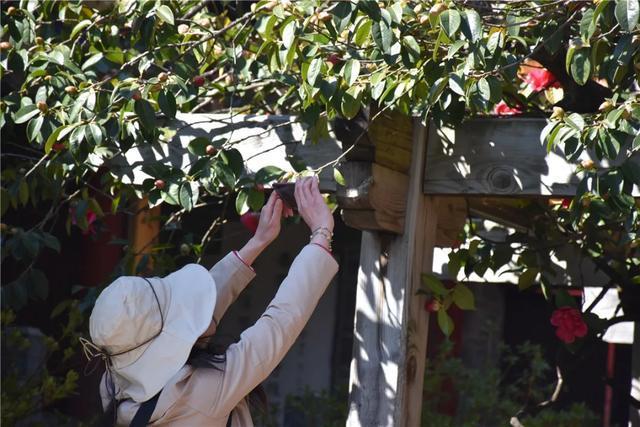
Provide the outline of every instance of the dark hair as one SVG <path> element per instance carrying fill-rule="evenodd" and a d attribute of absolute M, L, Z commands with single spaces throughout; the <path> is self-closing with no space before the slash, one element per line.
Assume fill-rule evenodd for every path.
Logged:
<path fill-rule="evenodd" d="M 204 368 L 220 370 L 224 370 L 223 366 L 226 362 L 226 352 L 223 346 L 219 344 L 211 342 L 202 344 L 199 341 L 193 347 L 186 363 L 194 368 Z M 266 414 L 268 409 L 268 399 L 265 391 L 262 385 L 258 385 L 248 394 L 248 403 L 251 408 Z"/>

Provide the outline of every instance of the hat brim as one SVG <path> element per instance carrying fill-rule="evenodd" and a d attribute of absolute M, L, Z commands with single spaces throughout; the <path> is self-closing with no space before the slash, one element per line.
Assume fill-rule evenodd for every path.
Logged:
<path fill-rule="evenodd" d="M 150 278 L 154 286 L 163 286 L 170 296 L 168 303 L 163 304 L 167 311 L 164 315 L 164 327 L 162 332 L 149 343 L 132 352 L 114 357 L 112 361 L 117 399 L 130 398 L 137 402 L 146 401 L 159 392 L 167 383 L 186 363 L 193 346 L 197 340 L 208 328 L 212 319 L 216 300 L 216 287 L 213 278 L 205 268 L 197 264 L 189 264 L 164 278 Z"/>

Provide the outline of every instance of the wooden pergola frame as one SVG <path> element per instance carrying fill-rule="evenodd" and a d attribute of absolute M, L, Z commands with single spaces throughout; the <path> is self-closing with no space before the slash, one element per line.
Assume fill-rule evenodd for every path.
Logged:
<path fill-rule="evenodd" d="M 538 139 L 546 121 L 542 119 L 504 119 L 492 118 L 472 120 L 455 129 L 426 128 L 416 119 L 393 113 L 383 113 L 367 126 L 366 137 L 356 131 L 353 142 L 342 140 L 342 147 L 358 145 L 350 149 L 340 167 L 347 183 L 344 187 L 337 187 L 329 168 L 321 174 L 321 190 L 336 191 L 345 223 L 363 231 L 357 287 L 353 351 L 350 375 L 348 426 L 416 426 L 420 424 L 429 314 L 423 309 L 424 297 L 416 294 L 421 285 L 421 273 L 432 272 L 434 247 L 451 247 L 469 214 L 518 227 L 526 226 L 526 219 L 508 202 L 509 198 L 538 198 L 574 196 L 578 180 L 574 174 L 576 166 L 554 152 L 548 153 Z M 281 116 L 256 116 L 236 117 L 231 124 L 224 115 L 184 114 L 177 118 L 178 142 L 132 150 L 121 164 L 124 176 L 132 182 L 141 182 L 147 177 L 138 166 L 153 160 L 186 167 L 193 161 L 186 149 L 188 141 L 197 136 L 215 138 L 233 133 L 244 142 L 239 146 L 249 171 L 273 164 L 291 170 L 285 157 L 294 154 L 316 168 L 340 156 L 343 150 L 333 139 L 316 145 L 299 143 L 304 136 L 299 125 L 285 123 L 292 118 Z M 141 217 L 134 219 L 133 243 L 135 248 L 144 246 L 158 230 Z M 640 165 L 639 154 L 633 158 Z M 640 192 L 634 188 L 636 198 Z"/>
<path fill-rule="evenodd" d="M 370 151 L 358 149 L 342 168 L 347 182 L 346 187 L 338 190 L 344 220 L 348 225 L 363 230 L 354 325 L 354 343 L 351 369 L 348 426 L 420 426 L 429 314 L 423 309 L 424 297 L 415 292 L 421 287 L 421 274 L 432 272 L 434 247 L 451 247 L 469 213 L 508 225 L 525 226 L 528 219 L 508 203 L 510 198 L 534 198 L 569 197 L 575 194 L 579 180 L 574 173 L 576 167 L 555 151 L 548 152 L 538 139 L 546 123 L 545 119 L 493 118 L 471 120 L 455 129 L 438 129 L 434 124 L 427 129 L 416 120 L 388 112 L 369 125 L 368 138 L 362 138 Z M 640 165 L 638 153 L 632 158 Z M 634 196 L 639 196 L 638 188 L 634 188 Z M 589 152 L 581 158 L 590 158 Z"/>

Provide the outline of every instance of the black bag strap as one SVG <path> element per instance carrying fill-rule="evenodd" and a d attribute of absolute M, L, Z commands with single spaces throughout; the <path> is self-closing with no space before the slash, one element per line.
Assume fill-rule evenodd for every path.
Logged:
<path fill-rule="evenodd" d="M 135 415 L 130 424 L 130 427 L 146 427 L 148 424 L 158 401 L 161 392 L 158 392 L 157 394 L 147 401 L 143 402 L 138 409 Z"/>
<path fill-rule="evenodd" d="M 157 404 L 161 392 L 157 393 L 157 394 L 147 401 L 143 402 L 138 409 L 134 417 L 131 422 L 129 427 L 146 427 L 148 424 Z M 227 422 L 226 427 L 231 427 L 232 423 L 232 416 L 233 412 L 231 412 L 228 418 Z"/>

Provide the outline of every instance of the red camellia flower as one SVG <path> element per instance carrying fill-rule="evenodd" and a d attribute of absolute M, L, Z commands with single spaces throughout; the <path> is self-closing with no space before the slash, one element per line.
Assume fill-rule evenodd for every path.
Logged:
<path fill-rule="evenodd" d="M 550 320 L 552 325 L 556 326 L 556 334 L 559 339 L 565 343 L 570 343 L 574 342 L 576 337 L 584 337 L 588 331 L 588 327 L 582 318 L 581 313 L 578 309 L 569 306 L 556 309 L 553 313 Z"/>
<path fill-rule="evenodd" d="M 254 235 L 256 231 L 259 223 L 260 214 L 255 212 L 247 212 L 240 217 L 240 221 L 244 227 L 248 230 Z"/>
<path fill-rule="evenodd" d="M 517 115 L 522 113 L 522 111 L 517 107 L 511 107 L 503 100 L 502 100 L 494 106 L 494 114 L 499 115 Z"/>
<path fill-rule="evenodd" d="M 524 74 L 523 79 L 534 92 L 538 92 L 547 88 L 551 86 L 556 87 L 560 87 L 559 83 L 553 74 L 549 71 L 543 68 L 536 68 L 531 70 Z"/>

